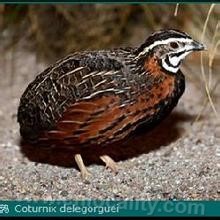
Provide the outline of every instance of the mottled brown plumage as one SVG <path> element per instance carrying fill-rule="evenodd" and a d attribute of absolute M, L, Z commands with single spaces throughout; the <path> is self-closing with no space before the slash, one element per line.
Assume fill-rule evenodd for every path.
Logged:
<path fill-rule="evenodd" d="M 102 51 L 87 51 L 79 53 L 75 53 L 59 61 L 37 76 L 35 80 L 31 83 L 22 95 L 18 111 L 18 121 L 20 124 L 20 131 L 23 138 L 28 141 L 39 146 L 42 144 L 60 144 L 81 147 L 91 145 L 104 145 L 121 140 L 127 136 L 140 125 L 144 123 L 146 127 L 152 127 L 166 117 L 176 105 L 185 88 L 185 79 L 179 68 L 182 59 L 191 51 L 205 49 L 199 43 L 194 41 L 186 34 L 182 32 L 174 30 L 167 30 L 154 33 L 140 47 L 136 48 L 117 49 Z M 103 156 L 102 160 L 109 161 L 107 157 Z"/>

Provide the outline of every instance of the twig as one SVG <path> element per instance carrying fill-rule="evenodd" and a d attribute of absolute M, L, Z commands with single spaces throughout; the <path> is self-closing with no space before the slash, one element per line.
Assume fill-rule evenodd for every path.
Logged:
<path fill-rule="evenodd" d="M 179 3 L 177 3 L 175 8 L 174 15 L 176 18 L 178 11 L 179 7 Z"/>
<path fill-rule="evenodd" d="M 209 74 L 208 83 L 209 87 L 211 86 L 212 82 L 212 67 L 215 55 L 220 42 L 218 40 L 216 44 L 215 43 L 216 37 L 218 33 L 218 30 L 220 25 L 220 21 L 219 20 L 216 26 L 215 31 L 213 36 L 211 46 L 212 44 L 211 48 L 212 48 L 210 53 L 209 54 Z"/>
<path fill-rule="evenodd" d="M 201 53 L 200 62 L 201 60 L 201 71 L 202 75 L 205 85 L 205 89 L 211 106 L 216 116 L 217 118 L 218 116 L 218 114 L 215 107 L 212 99 L 210 93 L 208 83 L 207 84 L 205 73 L 203 59 L 203 53 Z M 215 4 L 212 4 L 209 9 L 208 15 L 207 15 L 205 23 L 203 29 L 201 40 L 203 43 L 205 35 L 205 34 L 207 27 L 208 22 L 211 14 L 214 8 Z"/>
<path fill-rule="evenodd" d="M 204 98 L 204 100 L 201 111 L 199 113 L 195 119 L 192 123 L 193 124 L 199 120 L 202 114 L 207 106 L 207 105 L 209 102 L 209 100 L 207 96 L 205 100 Z M 215 90 L 220 82 L 220 80 L 218 80 L 215 84 L 210 93 L 213 94 Z"/>

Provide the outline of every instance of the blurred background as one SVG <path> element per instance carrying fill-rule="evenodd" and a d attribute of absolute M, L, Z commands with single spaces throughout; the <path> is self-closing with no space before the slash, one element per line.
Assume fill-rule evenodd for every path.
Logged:
<path fill-rule="evenodd" d="M 53 61 L 73 51 L 85 49 L 91 49 L 108 48 L 120 46 L 130 46 L 139 44 L 153 31 L 166 28 L 177 28 L 187 32 L 198 40 L 200 40 L 206 19 L 211 6 L 210 4 L 162 4 L 120 5 L 104 4 L 62 5 L 59 4 L 55 5 L 0 5 L 0 34 L 1 46 L 6 48 L 16 44 L 20 40 L 26 41 L 24 45 L 30 47 L 46 60 Z M 210 16 L 205 35 L 205 42 L 209 47 L 212 43 L 213 37 L 215 30 L 220 18 L 220 5 L 215 5 Z M 178 9 L 176 14 L 174 12 Z M 30 44 L 27 44 L 28 40 Z"/>

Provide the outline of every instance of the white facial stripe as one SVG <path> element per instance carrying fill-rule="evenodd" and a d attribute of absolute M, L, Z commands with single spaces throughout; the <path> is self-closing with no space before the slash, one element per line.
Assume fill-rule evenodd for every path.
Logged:
<path fill-rule="evenodd" d="M 170 54 L 174 54 L 184 52 L 182 51 L 187 51 L 187 52 L 192 50 L 193 49 L 195 48 L 191 45 L 189 44 L 187 44 L 183 46 L 185 47 L 183 49 L 182 47 L 179 51 L 177 50 L 175 51 L 170 53 Z M 191 42 L 192 42 L 192 41 L 191 40 Z"/>
<path fill-rule="evenodd" d="M 193 49 L 193 46 L 187 44 L 183 46 L 185 47 L 180 49 L 181 50 L 175 50 L 177 51 L 170 52 L 170 54 L 174 54 L 179 53 L 186 51 L 189 51 Z"/>
<path fill-rule="evenodd" d="M 179 66 L 175 67 L 170 66 L 165 62 L 165 58 L 164 60 L 163 58 L 162 63 L 163 68 L 170 72 L 175 73 L 179 70 Z"/>
<path fill-rule="evenodd" d="M 181 59 L 179 58 L 181 57 L 169 57 L 169 61 L 172 65 L 173 66 L 177 66 L 179 63 Z"/>
<path fill-rule="evenodd" d="M 173 66 L 177 66 L 180 62 L 181 60 L 185 58 L 185 56 L 189 54 L 190 52 L 191 51 L 186 51 L 186 52 L 182 54 L 179 56 L 177 56 L 169 57 L 169 61 Z"/>
<path fill-rule="evenodd" d="M 143 51 L 140 53 L 139 53 L 138 57 L 144 54 L 145 54 L 151 50 L 156 46 L 160 45 L 169 44 L 171 42 L 175 41 L 179 41 L 185 43 L 190 43 L 194 40 L 191 39 L 179 38 L 167 38 L 169 39 L 159 41 L 155 41 L 155 42 L 144 49 L 144 51 Z M 191 46 L 187 46 L 190 48 L 191 48 Z M 189 50 L 187 48 L 187 47 L 185 49 Z"/>

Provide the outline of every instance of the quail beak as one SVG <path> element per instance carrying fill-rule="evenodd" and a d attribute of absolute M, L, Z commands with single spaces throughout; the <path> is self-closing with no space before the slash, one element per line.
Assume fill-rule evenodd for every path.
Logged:
<path fill-rule="evenodd" d="M 197 42 L 198 41 L 193 41 L 191 45 L 192 46 L 192 50 L 195 51 L 207 50 L 207 47 L 201 43 Z"/>

